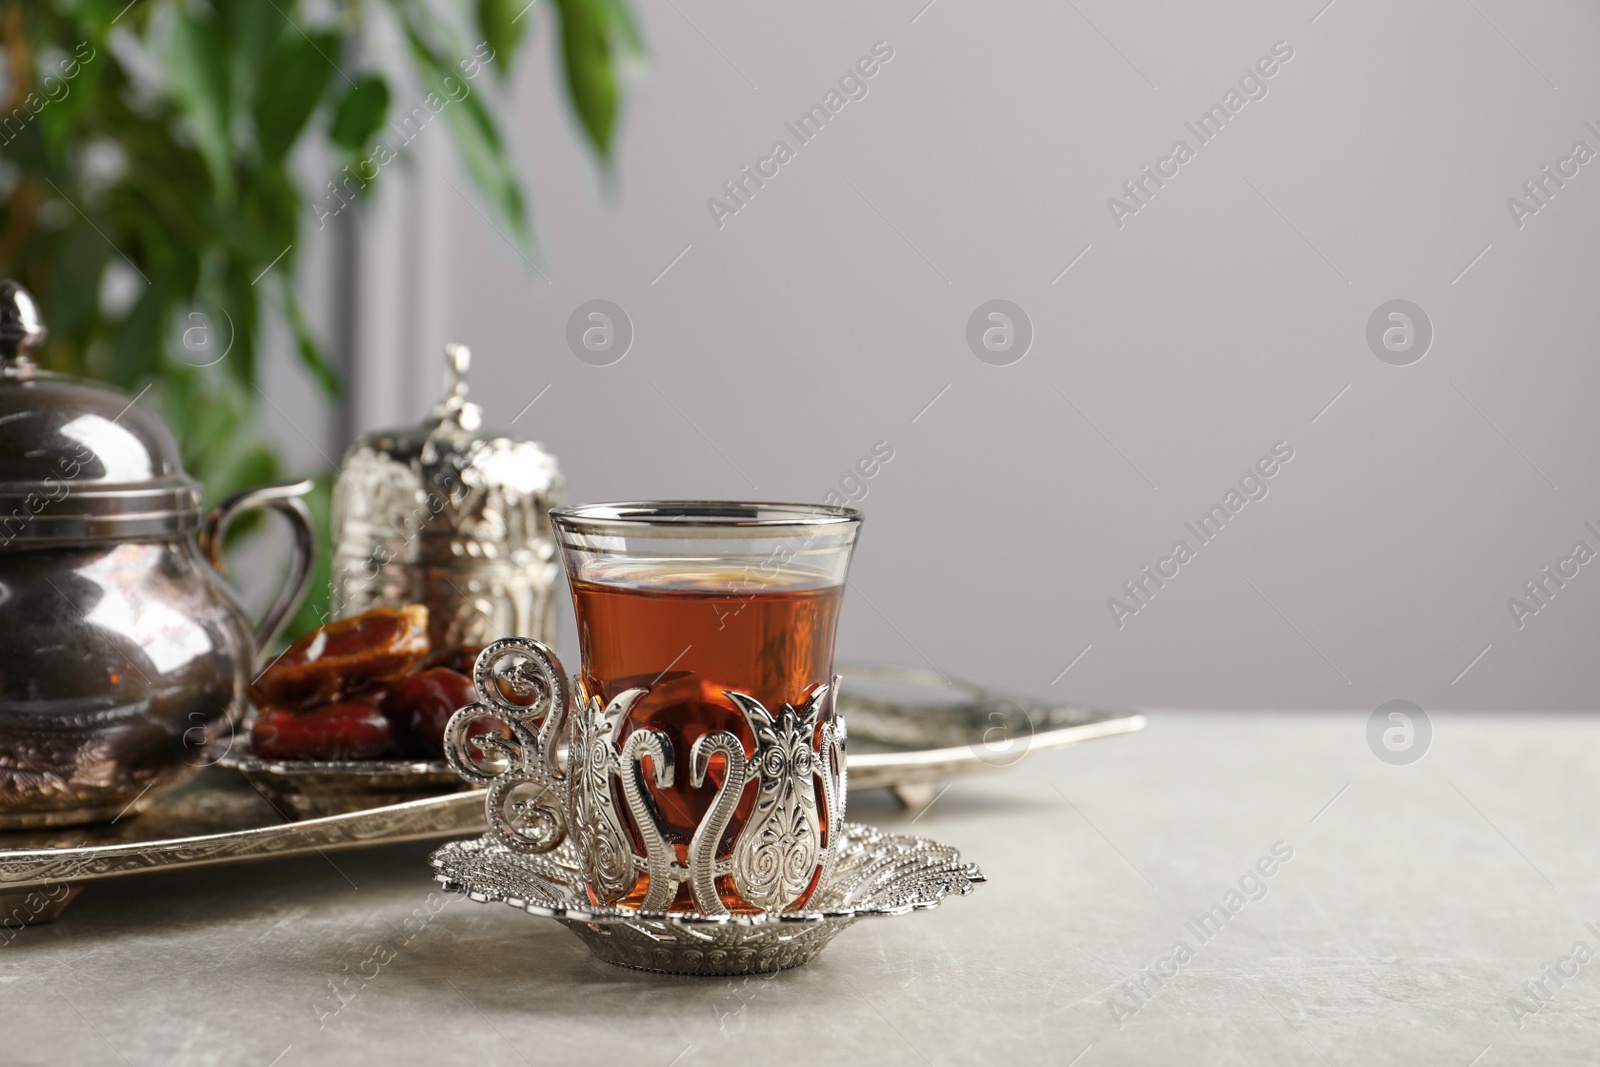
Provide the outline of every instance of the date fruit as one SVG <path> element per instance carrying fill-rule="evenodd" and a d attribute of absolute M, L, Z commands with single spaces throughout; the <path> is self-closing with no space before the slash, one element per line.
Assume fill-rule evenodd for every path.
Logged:
<path fill-rule="evenodd" d="M 250 690 L 251 700 L 260 708 L 311 708 L 332 703 L 404 675 L 429 655 L 427 608 L 411 604 L 401 609 L 382 607 L 329 624 L 300 639 L 263 671 Z"/>
<path fill-rule="evenodd" d="M 325 705 L 309 711 L 296 711 L 278 707 L 262 708 L 253 722 L 251 740 L 253 753 L 262 758 L 292 760 L 351 760 L 370 759 L 392 754 L 395 748 L 393 732 L 388 719 L 380 709 L 368 703 L 346 702 Z"/>
<path fill-rule="evenodd" d="M 476 695 L 471 678 L 445 667 L 436 667 L 402 678 L 389 689 L 381 705 L 395 736 L 408 755 L 418 758 L 438 759 L 443 757 L 443 738 L 446 725 L 456 710 L 474 702 Z"/>

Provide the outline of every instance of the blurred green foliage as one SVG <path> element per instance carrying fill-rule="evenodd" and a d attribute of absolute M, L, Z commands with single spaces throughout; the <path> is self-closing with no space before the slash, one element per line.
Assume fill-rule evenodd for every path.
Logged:
<path fill-rule="evenodd" d="M 462 89 L 485 70 L 504 83 L 539 12 L 533 0 L 457 0 L 450 7 L 414 0 L 0 0 L 0 276 L 18 279 L 38 297 L 52 333 L 43 361 L 53 370 L 97 377 L 137 392 L 150 384 L 179 440 L 187 470 L 204 484 L 208 505 L 240 489 L 291 475 L 255 424 L 263 330 L 275 318 L 288 328 L 300 363 L 331 396 L 341 388 L 334 366 L 307 325 L 294 287 L 298 237 L 329 205 L 369 194 L 400 123 L 389 117 L 398 77 L 449 100 L 441 109 L 461 160 L 495 219 L 529 253 L 533 244 L 527 208 L 489 93 Z M 618 61 L 641 47 L 624 0 L 554 0 L 569 103 L 599 160 L 608 168 L 619 94 Z M 290 632 L 313 626 L 326 610 L 329 472 L 322 472 L 312 506 L 325 530 L 319 579 Z M 404 50 L 387 71 L 363 49 L 368 20 L 388 19 Z M 329 172 L 308 183 L 299 150 L 314 140 L 326 146 Z"/>

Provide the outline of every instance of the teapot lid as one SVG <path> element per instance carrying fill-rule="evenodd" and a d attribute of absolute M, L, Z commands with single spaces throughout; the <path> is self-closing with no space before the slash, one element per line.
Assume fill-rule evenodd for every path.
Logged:
<path fill-rule="evenodd" d="M 200 522 L 200 486 L 184 473 L 176 440 L 158 415 L 138 403 L 139 397 L 106 385 L 38 369 L 30 356 L 48 335 L 34 298 L 20 283 L 0 280 L 0 550 L 37 547 L 42 543 L 119 540 L 193 529 Z"/>

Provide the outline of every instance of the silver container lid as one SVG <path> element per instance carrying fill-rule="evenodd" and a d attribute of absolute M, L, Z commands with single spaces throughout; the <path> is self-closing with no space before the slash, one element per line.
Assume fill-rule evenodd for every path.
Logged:
<path fill-rule="evenodd" d="M 200 522 L 201 488 L 185 474 L 174 436 L 157 414 L 136 403 L 137 397 L 103 384 L 40 370 L 30 357 L 48 335 L 35 301 L 23 285 L 0 280 L 0 550 L 22 550 L 60 543 L 78 543 L 155 536 L 194 529 Z"/>
<path fill-rule="evenodd" d="M 554 457 L 538 443 L 481 430 L 482 408 L 466 399 L 470 352 L 464 345 L 446 345 L 445 397 L 418 427 L 376 432 L 361 438 L 345 454 L 333 497 L 333 612 L 339 618 L 376 607 L 422 603 L 429 608 L 430 638 L 436 650 L 483 645 L 505 636 L 550 637 L 553 593 L 559 574 L 549 510 L 561 502 L 564 484 Z"/>

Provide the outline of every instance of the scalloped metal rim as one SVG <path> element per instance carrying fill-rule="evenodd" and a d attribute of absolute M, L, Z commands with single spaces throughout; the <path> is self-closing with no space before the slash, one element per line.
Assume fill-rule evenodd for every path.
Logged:
<path fill-rule="evenodd" d="M 483 842 L 494 848 L 493 842 L 482 838 L 450 842 L 429 857 L 435 879 L 449 892 L 460 892 L 476 903 L 503 903 L 536 916 L 583 923 L 632 925 L 638 923 L 659 923 L 680 927 L 719 927 L 726 926 L 757 927 L 769 925 L 813 925 L 836 921 L 853 921 L 863 918 L 890 917 L 937 908 L 952 891 L 964 896 L 971 892 L 972 886 L 987 880 L 976 864 L 961 862 L 955 850 L 931 839 L 906 835 L 883 835 L 887 841 L 914 842 L 953 853 L 954 858 L 940 868 L 958 876 L 933 896 L 889 907 L 864 904 L 860 907 L 771 914 L 709 916 L 683 912 L 648 912 L 609 907 L 548 905 L 513 896 L 477 891 L 439 871 L 439 854 L 446 848 L 459 844 Z M 846 822 L 846 835 L 863 830 L 878 832 L 865 824 Z"/>

